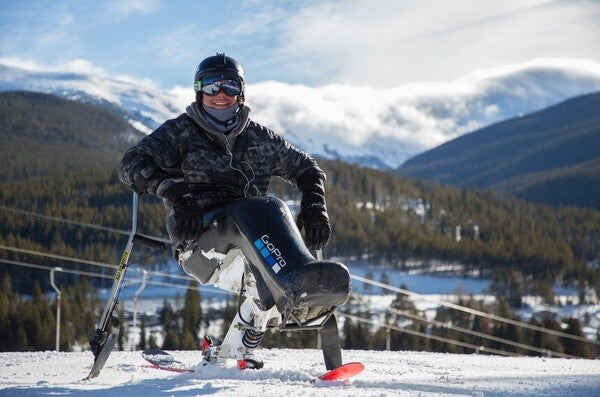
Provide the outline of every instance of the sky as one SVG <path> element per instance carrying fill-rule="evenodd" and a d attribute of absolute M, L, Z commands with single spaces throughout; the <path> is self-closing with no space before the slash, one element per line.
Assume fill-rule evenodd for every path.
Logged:
<path fill-rule="evenodd" d="M 388 88 L 410 83 L 454 81 L 476 70 L 502 67 L 541 58 L 600 60 L 600 0 L 557 0 L 463 0 L 449 1 L 413 0 L 388 2 L 361 0 L 296 1 L 254 0 L 231 1 L 135 0 L 78 1 L 32 0 L 0 0 L 0 58 L 47 69 L 90 71 L 116 76 L 123 75 L 150 82 L 162 89 L 190 85 L 197 65 L 202 59 L 217 52 L 225 52 L 240 61 L 245 68 L 248 82 L 276 81 L 313 87 L 334 84 Z"/>

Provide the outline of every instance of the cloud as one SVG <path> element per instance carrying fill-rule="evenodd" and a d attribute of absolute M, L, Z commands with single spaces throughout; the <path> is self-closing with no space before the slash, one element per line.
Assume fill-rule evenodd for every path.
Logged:
<path fill-rule="evenodd" d="M 7 9 L 8 17 L 0 22 L 0 53 L 8 57 L 8 54 L 31 58 L 39 59 L 39 55 L 43 54 L 57 62 L 72 58 L 84 47 L 80 38 L 73 34 L 73 30 L 80 22 L 66 4 L 53 4 L 45 5 L 33 3 L 21 10 Z M 27 24 L 18 22 L 26 18 Z"/>
<path fill-rule="evenodd" d="M 488 68 L 512 64 L 543 57 L 588 58 L 600 60 L 600 2 L 582 1 L 557 2 L 550 0 L 529 0 L 495 1 L 465 0 L 457 2 L 446 2 L 417 0 L 397 2 L 379 2 L 353 0 L 343 2 L 333 1 L 323 2 L 308 6 L 282 23 L 280 44 L 273 53 L 299 82 L 303 80 L 371 85 L 383 87 L 417 81 L 443 81 L 454 80 L 476 68 Z"/>
<path fill-rule="evenodd" d="M 86 74 L 103 76 L 107 76 L 107 72 L 102 68 L 95 65 L 90 61 L 82 59 L 78 59 L 52 64 L 41 65 L 37 62 L 33 60 L 16 57 L 0 57 L 0 63 L 1 63 L 7 66 L 23 69 L 34 72 L 66 72 Z"/>
<path fill-rule="evenodd" d="M 168 32 L 164 32 L 156 35 L 155 39 L 148 44 L 147 55 L 152 54 L 156 62 L 164 67 L 173 67 L 187 63 L 193 63 L 197 62 L 198 54 L 202 53 L 201 48 L 204 40 L 198 40 L 199 36 L 213 41 L 217 41 L 218 37 L 213 38 L 211 33 L 202 30 L 197 26 L 188 24 L 179 26 Z M 190 76 L 194 70 L 189 70 Z"/>
<path fill-rule="evenodd" d="M 410 156 L 486 125 L 551 105 L 570 97 L 600 89 L 600 63 L 594 61 L 559 59 L 542 59 L 507 67 L 477 71 L 451 82 L 407 84 L 384 89 L 365 86 L 335 85 L 312 87 L 275 82 L 266 82 L 248 85 L 247 92 L 248 104 L 253 110 L 252 117 L 289 137 L 294 143 L 314 153 L 323 152 L 323 142 L 342 153 L 354 155 L 363 154 L 379 155 L 392 166 L 398 166 Z"/>
<path fill-rule="evenodd" d="M 600 90 L 600 63 L 593 60 L 542 58 L 537 60 L 498 68 L 476 70 L 452 81 L 404 84 L 385 88 L 376 88 L 363 85 L 333 84 L 316 87 L 273 81 L 247 84 L 246 100 L 252 110 L 251 117 L 286 137 L 293 144 L 313 154 L 346 158 L 350 156 L 377 158 L 391 167 L 397 167 L 410 157 L 466 133 L 496 122 L 547 107 L 571 97 Z M 79 60 L 59 65 L 41 67 L 31 61 L 12 58 L 0 58 L 0 64 L 41 73 L 27 74 L 0 68 L 0 86 L 15 87 L 15 82 L 22 81 L 21 87 L 35 91 L 50 92 L 84 91 L 117 104 L 125 103 L 135 112 L 143 112 L 149 130 L 184 111 L 186 106 L 194 100 L 192 85 L 178 86 L 163 92 L 153 83 L 126 76 L 110 76 L 89 61 Z M 82 76 L 59 75 L 55 72 L 73 72 Z M 49 76 L 42 72 L 54 72 Z"/>
<path fill-rule="evenodd" d="M 543 58 L 537 60 L 491 69 L 479 69 L 453 81 L 404 84 L 387 88 L 376 88 L 363 85 L 335 84 L 316 87 L 273 81 L 248 84 L 246 90 L 247 103 L 251 107 L 253 119 L 275 130 L 306 151 L 327 156 L 338 154 L 346 156 L 377 156 L 392 167 L 398 166 L 410 157 L 466 133 L 496 122 L 546 107 L 573 96 L 600 90 L 600 63 L 592 60 Z M 168 116 L 168 111 L 161 110 L 163 117 L 174 117 L 195 99 L 191 86 L 177 86 L 161 93 L 152 81 L 145 81 L 129 76 L 111 76 L 88 61 L 80 60 L 43 68 L 31 62 L 12 58 L 0 61 L 35 71 L 66 71 L 107 78 L 118 88 L 119 81 L 154 93 L 155 98 L 164 97 L 174 111 Z"/>
<path fill-rule="evenodd" d="M 138 14 L 148 15 L 157 12 L 160 8 L 161 4 L 161 0 L 129 0 L 125 1 L 119 0 L 112 0 L 105 3 L 105 7 L 107 14 L 118 20 L 124 19 L 133 14 Z"/>
<path fill-rule="evenodd" d="M 104 69 L 85 59 L 74 59 L 69 61 L 53 64 L 46 64 L 42 65 L 37 62 L 30 59 L 26 59 L 15 57 L 0 57 L 0 64 L 6 66 L 25 70 L 30 72 L 41 73 L 74 73 L 92 78 L 99 77 L 111 80 L 117 82 L 123 82 L 150 90 L 158 90 L 157 85 L 152 79 L 145 79 L 128 75 L 112 75 Z"/>
<path fill-rule="evenodd" d="M 0 57 L 0 64 L 13 68 L 22 69 L 28 71 L 40 71 L 40 67 L 36 62 L 32 60 L 28 60 L 16 57 Z"/>

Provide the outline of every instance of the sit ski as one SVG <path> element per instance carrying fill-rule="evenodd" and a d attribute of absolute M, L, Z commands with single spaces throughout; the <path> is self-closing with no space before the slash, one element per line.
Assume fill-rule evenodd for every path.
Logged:
<path fill-rule="evenodd" d="M 175 359 L 170 353 L 160 349 L 147 349 L 142 352 L 142 356 L 152 367 L 157 369 L 179 373 L 189 373 L 196 372 L 195 368 Z M 364 369 L 363 364 L 356 362 L 352 362 L 333 369 L 318 377 L 310 380 L 314 382 L 318 380 L 325 381 L 341 381 L 349 379 L 358 374 Z M 240 367 L 240 361 L 237 366 L 241 369 L 245 369 L 245 367 Z M 204 359 L 203 364 L 208 364 Z"/>
<path fill-rule="evenodd" d="M 199 238 L 176 250 L 175 256 L 183 270 L 203 284 L 213 284 L 217 287 L 239 295 L 238 310 L 221 344 L 213 347 L 211 339 L 205 338 L 203 349 L 203 363 L 208 364 L 223 363 L 227 360 L 236 360 L 240 369 L 260 369 L 264 364 L 254 353 L 268 329 L 276 329 L 282 332 L 316 330 L 320 332 L 322 350 L 325 366 L 329 372 L 320 378 L 326 380 L 346 379 L 359 373 L 364 367 L 359 363 L 343 364 L 337 323 L 334 313 L 338 306 L 344 304 L 350 294 L 350 278 L 347 268 L 339 262 L 325 261 L 315 258 L 306 247 L 289 210 L 283 201 L 273 197 L 252 197 L 231 202 L 204 214 L 203 224 L 208 226 Z M 165 243 L 139 234 L 137 230 L 139 195 L 134 192 L 132 229 L 115 277 L 111 293 L 90 343 L 95 359 L 87 379 L 97 377 L 105 364 L 117 340 L 119 329 L 118 317 L 114 314 L 134 243 L 165 250 Z M 165 351 L 156 349 L 143 352 L 143 357 L 158 368 L 171 370 L 181 364 Z M 180 372 L 188 371 L 185 366 L 179 366 Z"/>

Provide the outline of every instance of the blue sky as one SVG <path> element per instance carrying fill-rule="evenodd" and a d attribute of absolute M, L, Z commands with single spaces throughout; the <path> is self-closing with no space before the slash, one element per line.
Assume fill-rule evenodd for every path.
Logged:
<path fill-rule="evenodd" d="M 443 1 L 276 1 L 272 0 L 218 1 L 146 0 L 124 1 L 45 1 L 0 0 L 0 58 L 51 69 L 93 70 L 109 75 L 125 75 L 154 82 L 156 86 L 164 89 L 191 84 L 194 70 L 200 60 L 222 50 L 243 62 L 249 82 L 276 81 L 313 87 L 330 84 L 344 84 L 385 88 L 404 84 L 431 81 L 453 81 L 476 70 L 495 68 L 546 57 L 572 59 L 600 60 L 600 2 L 589 0 L 558 1 L 544 0 L 497 1 L 479 0 Z"/>

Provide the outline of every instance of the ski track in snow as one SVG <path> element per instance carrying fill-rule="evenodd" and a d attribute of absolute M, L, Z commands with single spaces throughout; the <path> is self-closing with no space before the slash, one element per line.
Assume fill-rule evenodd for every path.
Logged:
<path fill-rule="evenodd" d="M 419 352 L 343 351 L 344 362 L 362 361 L 366 369 L 352 380 L 334 383 L 318 381 L 313 384 L 310 380 L 326 371 L 319 350 L 263 349 L 259 352 L 265 361 L 265 367 L 260 370 L 238 371 L 233 361 L 224 366 L 196 367 L 197 372 L 181 374 L 153 369 L 141 356 L 141 352 L 113 352 L 99 376 L 91 380 L 82 380 L 88 373 L 93 360 L 91 352 L 54 352 L 0 353 L 0 396 L 77 396 L 82 395 L 94 397 L 121 396 L 279 396 L 360 396 L 546 396 L 600 396 L 600 361 L 596 360 L 521 357 L 517 358 L 483 355 L 465 355 Z M 178 351 L 172 353 L 176 358 L 192 366 L 200 362 L 200 351 Z"/>

